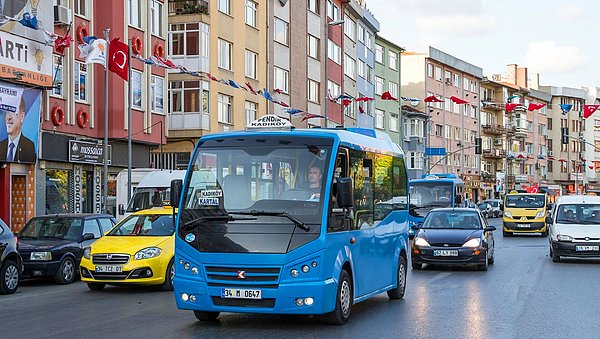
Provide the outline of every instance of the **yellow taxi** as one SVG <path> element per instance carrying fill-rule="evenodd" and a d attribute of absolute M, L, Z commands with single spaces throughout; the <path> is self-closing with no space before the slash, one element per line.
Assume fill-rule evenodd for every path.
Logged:
<path fill-rule="evenodd" d="M 138 211 L 132 214 L 120 222 L 104 236 L 85 249 L 80 266 L 81 280 L 86 283 L 91 290 L 102 290 L 107 284 L 114 285 L 128 285 L 132 284 L 147 285 L 161 285 L 163 290 L 173 290 L 172 280 L 174 276 L 174 267 L 173 263 L 174 251 L 174 235 L 175 231 L 172 208 L 167 206 Z"/>

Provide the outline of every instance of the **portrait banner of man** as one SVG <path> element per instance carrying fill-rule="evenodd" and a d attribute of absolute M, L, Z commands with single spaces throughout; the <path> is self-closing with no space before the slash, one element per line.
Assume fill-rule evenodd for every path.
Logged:
<path fill-rule="evenodd" d="M 29 163 L 35 163 L 37 156 L 38 137 L 40 122 L 41 98 L 41 91 L 34 89 L 25 89 L 22 87 L 0 82 L 0 121 L 3 121 L 0 125 L 0 162 Z"/>

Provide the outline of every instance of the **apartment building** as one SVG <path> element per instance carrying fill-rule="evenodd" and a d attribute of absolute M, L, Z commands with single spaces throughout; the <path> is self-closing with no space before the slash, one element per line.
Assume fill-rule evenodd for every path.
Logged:
<path fill-rule="evenodd" d="M 55 1 L 27 2 L 12 15 L 19 18 L 27 11 L 44 24 L 44 29 L 62 36 L 69 34 L 74 41 L 63 55 L 44 43 L 43 32 L 9 22 L 0 27 L 3 46 L 11 40 L 28 46 L 29 57 L 16 64 L 14 60 L 2 60 L 3 68 L 18 67 L 6 80 L 24 99 L 27 125 L 23 130 L 27 138 L 33 140 L 35 154 L 32 159 L 8 161 L 7 156 L 0 170 L 1 219 L 9 221 L 13 229 L 18 231 L 31 216 L 50 213 L 69 212 L 82 213 L 103 211 L 103 139 L 106 130 L 109 140 L 109 169 L 107 193 L 111 202 L 116 192 L 116 175 L 128 165 L 127 131 L 128 83 L 111 73 L 108 78 L 109 94 L 109 126 L 104 126 L 104 68 L 96 64 L 86 64 L 77 48 L 85 35 L 103 37 L 103 30 L 110 27 L 110 38 L 119 37 L 123 42 L 135 38 L 141 41 L 140 55 L 151 56 L 156 46 L 164 46 L 166 38 L 166 4 L 163 0 L 97 1 L 86 0 L 80 1 L 56 0 Z M 162 142 L 160 130 L 166 128 L 164 102 L 166 91 L 164 70 L 133 59 L 130 83 L 133 94 L 132 109 L 132 163 L 134 167 L 149 167 L 151 162 L 150 151 Z M 114 212 L 115 205 L 108 208 Z"/>
<path fill-rule="evenodd" d="M 401 77 L 402 95 L 423 99 L 430 96 L 434 96 L 443 102 L 435 103 L 424 103 L 416 108 L 425 109 L 429 119 L 425 143 L 427 147 L 444 148 L 447 155 L 425 157 L 425 168 L 431 167 L 430 173 L 455 173 L 461 175 L 465 181 L 466 190 L 474 197 L 479 197 L 480 177 L 480 157 L 475 154 L 474 143 L 480 132 L 479 116 L 480 98 L 480 83 L 483 77 L 481 68 L 464 61 L 430 46 L 428 53 L 404 52 L 401 59 L 402 72 Z M 457 104 L 451 97 L 465 100 L 468 104 Z"/>
<path fill-rule="evenodd" d="M 418 109 L 411 105 L 401 105 L 401 112 L 402 130 L 400 133 L 402 139 L 400 143 L 405 153 L 405 160 L 408 171 L 409 179 L 421 178 L 427 171 L 425 164 L 425 137 L 426 133 L 425 129 L 429 117 L 425 112 Z"/>
<path fill-rule="evenodd" d="M 417 138 L 415 142 L 419 142 L 418 138 L 424 139 L 424 125 L 422 121 L 418 122 L 414 121 L 409 118 L 401 122 L 400 105 L 401 107 L 400 92 L 400 76 L 401 72 L 400 63 L 400 58 L 403 48 L 379 35 L 376 37 L 375 50 L 375 87 L 376 103 L 374 119 L 374 127 L 387 133 L 394 140 L 399 144 L 403 144 L 404 140 Z M 387 100 L 381 100 L 381 96 L 384 92 L 388 92 L 399 101 Z M 413 126 L 414 128 L 402 130 L 404 134 L 399 133 L 403 124 Z M 414 111 L 407 108 L 411 113 Z"/>
<path fill-rule="evenodd" d="M 584 170 L 584 175 L 583 179 L 586 184 L 585 187 L 585 192 L 590 193 L 600 194 L 600 114 L 597 112 L 589 118 L 584 120 L 583 133 L 585 142 L 582 146 L 585 150 L 583 154 L 584 159 L 586 159 L 585 166 L 581 166 Z M 592 105 L 596 105 L 600 104 L 600 87 L 588 87 L 583 89 L 587 92 L 587 98 L 585 104 Z"/>

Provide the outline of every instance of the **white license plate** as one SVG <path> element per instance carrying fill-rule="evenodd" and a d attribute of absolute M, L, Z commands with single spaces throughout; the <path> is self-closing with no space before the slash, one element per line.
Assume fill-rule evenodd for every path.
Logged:
<path fill-rule="evenodd" d="M 458 256 L 458 250 L 434 250 L 433 253 L 434 256 Z"/>
<path fill-rule="evenodd" d="M 531 228 L 531 224 L 518 224 L 518 227 L 525 228 Z"/>
<path fill-rule="evenodd" d="M 593 246 L 577 245 L 576 247 L 576 251 L 600 251 L 600 246 Z"/>
<path fill-rule="evenodd" d="M 241 289 L 222 288 L 221 295 L 222 298 L 226 298 L 247 299 L 262 299 L 262 294 L 261 290 Z"/>
<path fill-rule="evenodd" d="M 123 271 L 123 269 L 121 265 L 96 265 L 95 270 L 95 272 L 102 273 L 119 273 Z"/>

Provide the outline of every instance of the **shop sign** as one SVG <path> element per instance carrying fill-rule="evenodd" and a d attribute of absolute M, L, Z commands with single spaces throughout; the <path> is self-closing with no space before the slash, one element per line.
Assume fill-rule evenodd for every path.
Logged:
<path fill-rule="evenodd" d="M 527 175 L 515 175 L 515 181 L 518 182 L 527 182 L 529 178 L 529 176 Z"/>
<path fill-rule="evenodd" d="M 600 190 L 600 184 L 587 184 L 586 187 L 587 190 Z"/>
<path fill-rule="evenodd" d="M 73 172 L 73 182 L 74 196 L 74 200 L 73 213 L 82 213 L 82 197 L 83 175 L 83 169 L 81 165 L 74 165 Z"/>
<path fill-rule="evenodd" d="M 96 164 L 104 164 L 104 146 L 101 144 L 90 142 L 81 141 L 75 140 L 69 140 L 69 161 L 74 162 Z M 112 148 L 111 145 L 108 145 L 108 164 L 111 164 L 111 153 Z"/>
<path fill-rule="evenodd" d="M 583 180 L 583 173 L 570 173 L 570 180 L 576 181 L 574 180 L 581 181 Z"/>

